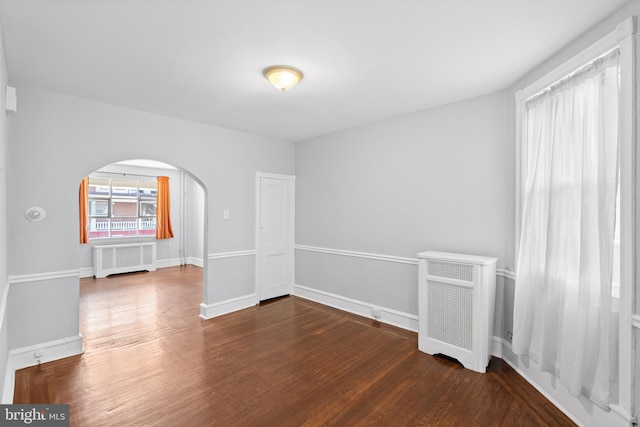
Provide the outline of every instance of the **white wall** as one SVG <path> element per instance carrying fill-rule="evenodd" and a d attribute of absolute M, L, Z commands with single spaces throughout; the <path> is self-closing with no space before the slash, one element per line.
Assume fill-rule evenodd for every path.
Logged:
<path fill-rule="evenodd" d="M 5 378 L 9 348 L 8 345 L 8 319 L 6 307 L 8 296 L 8 291 L 7 244 L 7 206 L 8 202 L 7 189 L 7 167 L 8 163 L 7 159 L 8 141 L 8 122 L 7 117 L 4 111 L 5 101 L 5 87 L 8 83 L 8 75 L 4 47 L 4 43 L 0 29 L 0 378 Z"/>
<path fill-rule="evenodd" d="M 197 182 L 187 177 L 186 193 L 185 198 L 187 210 L 187 217 L 186 221 L 187 229 L 186 256 L 195 260 L 203 261 L 204 221 L 204 208 L 205 198 L 204 191 Z"/>
<path fill-rule="evenodd" d="M 510 178 L 504 165 L 512 160 L 506 147 L 511 143 L 505 132 L 506 103 L 504 93 L 498 93 L 296 143 L 296 244 L 316 247 L 412 258 L 420 251 L 433 250 L 499 257 L 498 267 L 504 267 L 506 206 L 510 202 L 505 181 Z M 296 254 L 296 284 L 414 315 L 418 314 L 417 265 L 298 250 Z"/>
<path fill-rule="evenodd" d="M 128 159 L 147 158 L 164 162 L 186 170 L 195 176 L 205 185 L 208 197 L 207 244 L 209 253 L 255 249 L 254 215 L 255 205 L 255 171 L 289 174 L 294 173 L 294 150 L 292 144 L 212 126 L 170 118 L 36 89 L 18 87 L 20 111 L 12 120 L 8 171 L 9 175 L 8 216 L 9 274 L 20 277 L 37 273 L 44 275 L 45 279 L 26 286 L 25 290 L 10 296 L 10 312 L 18 316 L 9 336 L 13 347 L 22 347 L 38 343 L 43 339 L 61 339 L 77 333 L 78 303 L 78 279 L 71 277 L 61 280 L 48 278 L 55 272 L 77 270 L 81 252 L 78 240 L 78 184 L 85 175 L 105 165 Z M 240 267 L 249 271 L 247 283 L 227 280 L 235 274 L 228 263 L 211 260 L 206 266 L 210 270 L 205 287 L 205 303 L 209 304 L 244 295 L 254 288 L 254 257 L 246 257 L 246 262 Z M 22 213 L 30 206 L 40 206 L 47 210 L 47 217 L 42 222 L 27 222 Z M 51 319 L 57 319 L 45 338 L 40 330 Z M 230 220 L 222 220 L 223 208 L 235 213 Z M 40 306 L 41 295 L 48 295 L 47 306 Z M 22 322 L 36 315 L 38 322 Z"/>

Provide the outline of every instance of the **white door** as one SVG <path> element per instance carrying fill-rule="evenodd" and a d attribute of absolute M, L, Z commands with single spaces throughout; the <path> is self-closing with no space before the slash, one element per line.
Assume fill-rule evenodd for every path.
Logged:
<path fill-rule="evenodd" d="M 291 176 L 268 174 L 258 172 L 256 176 L 257 180 L 258 199 L 257 208 L 257 294 L 260 301 L 284 295 L 288 295 L 292 292 L 293 274 L 294 187 L 295 178 Z"/>

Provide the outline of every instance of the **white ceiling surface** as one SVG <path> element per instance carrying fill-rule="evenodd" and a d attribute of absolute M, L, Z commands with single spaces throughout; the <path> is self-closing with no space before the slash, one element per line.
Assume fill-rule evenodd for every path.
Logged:
<path fill-rule="evenodd" d="M 502 90 L 627 2 L 623 0 L 322 0 L 0 0 L 0 15 L 11 85 L 39 88 L 290 141 L 295 141 Z M 290 92 L 280 93 L 263 78 L 262 69 L 274 64 L 290 64 L 304 71 L 304 80 Z"/>

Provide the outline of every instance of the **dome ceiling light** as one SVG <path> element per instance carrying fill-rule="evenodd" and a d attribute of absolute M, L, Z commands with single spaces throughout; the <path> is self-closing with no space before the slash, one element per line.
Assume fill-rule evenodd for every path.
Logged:
<path fill-rule="evenodd" d="M 283 92 L 292 89 L 303 77 L 303 72 L 294 67 L 283 65 L 275 65 L 266 68 L 263 72 L 264 77 L 276 87 Z"/>

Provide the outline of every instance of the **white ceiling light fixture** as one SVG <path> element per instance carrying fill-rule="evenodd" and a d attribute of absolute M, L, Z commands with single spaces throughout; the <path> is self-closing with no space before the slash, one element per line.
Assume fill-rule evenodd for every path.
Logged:
<path fill-rule="evenodd" d="M 283 65 L 275 65 L 266 68 L 263 72 L 264 77 L 274 86 L 283 92 L 292 89 L 303 77 L 303 72 L 294 67 Z"/>

